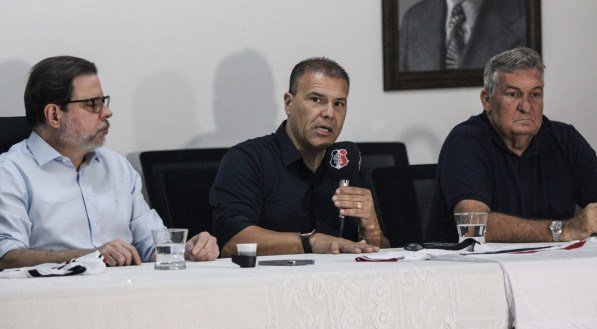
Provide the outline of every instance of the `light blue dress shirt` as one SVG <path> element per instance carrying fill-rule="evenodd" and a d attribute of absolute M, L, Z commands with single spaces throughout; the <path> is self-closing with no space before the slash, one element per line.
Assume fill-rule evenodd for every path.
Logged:
<path fill-rule="evenodd" d="M 117 239 L 133 245 L 138 251 L 143 261 L 149 261 L 154 249 L 150 230 L 165 227 L 158 214 L 147 205 L 141 192 L 141 181 L 140 176 L 123 156 L 106 148 L 100 148 L 86 156 L 78 172 L 68 157 L 62 156 L 33 131 L 28 139 L 16 144 L 7 152 L 0 155 L 0 257 L 10 250 L 17 249 L 65 250 L 72 249 L 96 249 L 108 242 Z"/>

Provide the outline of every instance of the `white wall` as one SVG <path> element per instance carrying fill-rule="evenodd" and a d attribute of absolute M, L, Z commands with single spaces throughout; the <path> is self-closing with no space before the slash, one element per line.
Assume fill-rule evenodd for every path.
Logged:
<path fill-rule="evenodd" d="M 435 162 L 443 140 L 454 125 L 481 111 L 478 95 L 481 88 L 468 88 L 383 92 L 382 72 L 381 0 L 309 0 L 293 1 L 271 0 L 169 0 L 93 0 L 0 0 L 0 115 L 23 115 L 22 95 L 28 68 L 45 57 L 66 54 L 87 58 L 97 63 L 105 93 L 111 95 L 114 115 L 107 145 L 124 154 L 153 149 L 229 146 L 249 138 L 272 132 L 284 118 L 282 95 L 287 88 L 289 74 L 294 64 L 307 57 L 324 55 L 336 60 L 348 70 L 352 80 L 348 117 L 340 139 L 358 141 L 406 141 L 411 163 Z M 597 0 L 547 0 L 542 2 L 543 52 L 547 68 L 546 81 L 545 112 L 550 118 L 573 123 L 595 149 L 597 142 L 594 96 L 597 81 L 594 60 L 597 56 Z"/>

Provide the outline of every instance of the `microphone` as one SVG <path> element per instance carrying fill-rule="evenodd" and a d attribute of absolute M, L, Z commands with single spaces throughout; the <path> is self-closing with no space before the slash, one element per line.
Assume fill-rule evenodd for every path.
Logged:
<path fill-rule="evenodd" d="M 351 185 L 351 181 L 353 185 L 360 185 L 359 181 L 360 179 L 361 156 L 360 151 L 355 143 L 344 141 L 346 142 L 338 142 L 328 147 L 325 160 L 327 165 L 327 172 L 332 179 L 339 182 L 339 188 Z M 339 213 L 340 226 L 339 229 L 339 237 L 341 237 L 344 228 L 345 216 Z"/>

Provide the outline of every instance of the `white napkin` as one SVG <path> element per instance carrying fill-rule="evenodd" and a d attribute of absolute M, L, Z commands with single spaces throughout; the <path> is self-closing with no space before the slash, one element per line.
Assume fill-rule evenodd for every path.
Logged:
<path fill-rule="evenodd" d="M 0 278 L 28 278 L 43 277 L 66 276 L 82 274 L 86 275 L 103 273 L 106 269 L 106 265 L 104 262 L 104 258 L 98 250 L 94 252 L 59 264 L 57 263 L 46 263 L 31 267 L 25 267 L 21 268 L 0 270 Z"/>

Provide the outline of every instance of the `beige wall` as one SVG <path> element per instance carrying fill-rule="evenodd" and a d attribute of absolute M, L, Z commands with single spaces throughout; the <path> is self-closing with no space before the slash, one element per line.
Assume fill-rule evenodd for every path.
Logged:
<path fill-rule="evenodd" d="M 152 149 L 229 146 L 251 137 L 263 135 L 274 130 L 284 117 L 282 98 L 292 66 L 305 57 L 324 55 L 335 59 L 347 69 L 352 79 L 348 118 L 340 139 L 359 141 L 406 141 L 412 163 L 435 162 L 443 140 L 454 125 L 481 111 L 478 96 L 480 88 L 469 88 L 384 92 L 382 80 L 381 0 L 309 0 L 293 1 L 271 0 L 184 0 L 179 1 L 127 0 L 84 1 L 80 0 L 0 0 L 1 49 L 0 54 L 0 115 L 23 115 L 22 96 L 27 69 L 42 58 L 60 54 L 69 54 L 90 59 L 98 64 L 104 91 L 112 97 L 111 107 L 114 112 L 108 146 L 125 154 Z M 586 0 L 548 1 L 542 3 L 543 39 L 543 55 L 547 66 L 545 112 L 552 119 L 570 122 L 577 127 L 593 147 L 597 147 L 596 110 L 592 101 L 597 81 L 594 60 L 597 56 L 597 1 Z"/>

